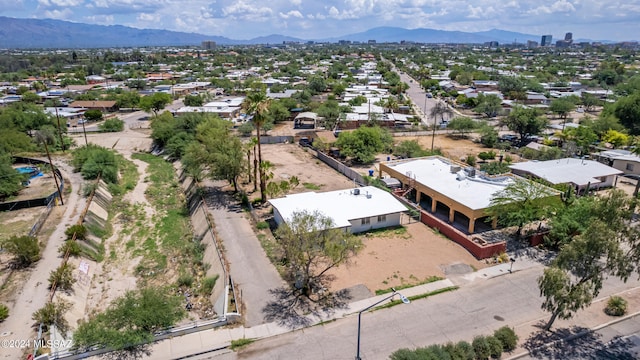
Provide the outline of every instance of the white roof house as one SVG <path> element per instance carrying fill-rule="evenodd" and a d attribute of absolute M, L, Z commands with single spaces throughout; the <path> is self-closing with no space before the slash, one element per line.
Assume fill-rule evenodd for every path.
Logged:
<path fill-rule="evenodd" d="M 502 190 L 508 185 L 514 182 L 513 178 L 507 176 L 492 178 L 486 178 L 478 175 L 472 176 L 466 175 L 460 168 L 455 172 L 451 172 L 452 164 L 439 157 L 430 157 L 426 158 L 422 158 L 406 160 L 401 162 L 387 164 L 390 168 L 404 174 L 408 174 L 412 178 L 418 183 L 425 185 L 450 199 L 452 199 L 472 210 L 477 210 L 484 209 L 490 206 L 492 196 L 497 192 Z"/>
<path fill-rule="evenodd" d="M 509 166 L 513 173 L 523 176 L 534 176 L 545 180 L 555 185 L 560 184 L 569 184 L 576 187 L 580 190 L 588 186 L 592 188 L 612 186 L 614 185 L 616 175 L 622 174 L 623 172 L 603 164 L 596 161 L 573 158 L 565 158 L 561 159 L 544 161 L 533 161 L 518 163 Z"/>
<path fill-rule="evenodd" d="M 310 192 L 288 195 L 282 198 L 268 200 L 274 209 L 274 219 L 278 225 L 285 223 L 291 219 L 294 213 L 304 211 L 311 213 L 317 211 L 333 219 L 335 228 L 343 228 L 354 233 L 366 231 L 373 229 L 400 225 L 400 214 L 408 209 L 389 193 L 376 187 L 368 186 L 366 187 L 318 193 Z"/>

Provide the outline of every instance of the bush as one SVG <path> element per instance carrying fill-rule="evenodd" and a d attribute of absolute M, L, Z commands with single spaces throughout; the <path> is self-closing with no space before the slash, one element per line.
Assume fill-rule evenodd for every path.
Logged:
<path fill-rule="evenodd" d="M 202 282 L 201 294 L 205 296 L 206 296 L 210 295 L 212 291 L 219 276 L 215 275 L 216 276 L 208 277 L 204 278 Z"/>
<path fill-rule="evenodd" d="M 119 132 L 124 130 L 124 121 L 117 118 L 112 118 L 105 121 L 101 124 L 99 125 L 99 129 L 103 132 Z"/>
<path fill-rule="evenodd" d="M 65 230 L 65 235 L 66 235 L 68 239 L 72 239 L 74 232 L 76 235 L 76 239 L 78 239 L 82 240 L 86 239 L 87 230 L 85 226 L 83 225 L 73 225 L 71 226 Z"/>
<path fill-rule="evenodd" d="M 2 304 L 0 304 L 0 323 L 4 321 L 9 315 L 9 309 L 6 305 Z"/>
<path fill-rule="evenodd" d="M 476 164 L 476 157 L 473 155 L 468 155 L 465 160 L 466 163 L 471 166 L 475 166 Z"/>
<path fill-rule="evenodd" d="M 247 137 L 251 135 L 254 129 L 254 128 L 253 124 L 249 122 L 244 122 L 246 123 L 241 124 L 237 129 L 241 136 Z"/>
<path fill-rule="evenodd" d="M 627 301 L 623 298 L 619 296 L 611 296 L 607 303 L 605 309 L 605 313 L 611 316 L 620 316 L 624 315 L 627 311 L 627 307 L 628 305 Z"/>
<path fill-rule="evenodd" d="M 493 336 L 498 339 L 502 343 L 502 347 L 504 352 L 512 352 L 516 348 L 518 341 L 518 337 L 513 329 L 507 326 L 505 326 L 500 328 L 495 331 Z"/>
<path fill-rule="evenodd" d="M 492 354 L 492 350 L 491 345 L 485 336 L 476 336 L 472 342 L 472 346 L 474 350 L 475 356 L 477 360 L 487 360 Z"/>
<path fill-rule="evenodd" d="M 461 341 L 456 344 L 454 349 L 454 353 L 450 353 L 453 359 L 467 360 L 471 360 L 475 359 L 475 353 L 472 345 L 465 341 Z"/>
<path fill-rule="evenodd" d="M 45 306 L 38 310 L 32 315 L 32 319 L 43 324 L 47 328 L 52 325 L 55 325 L 58 330 L 65 336 L 69 328 L 69 325 L 65 318 L 65 313 L 71 308 L 70 303 L 60 299 L 57 303 L 49 302 Z"/>
<path fill-rule="evenodd" d="M 16 266 L 21 268 L 29 266 L 40 259 L 40 250 L 37 238 L 28 236 L 13 236 L 2 242 L 2 247 L 6 251 L 14 256 L 13 260 Z"/>
<path fill-rule="evenodd" d="M 73 277 L 71 266 L 67 263 L 65 263 L 50 273 L 49 280 L 49 289 L 52 289 L 54 285 L 59 289 L 67 291 L 72 289 L 73 284 L 76 281 Z"/>
<path fill-rule="evenodd" d="M 193 283 L 194 279 L 192 275 L 191 274 L 183 273 L 178 278 L 177 282 L 178 286 L 182 286 L 191 287 Z"/>
<path fill-rule="evenodd" d="M 58 249 L 58 251 L 63 257 L 67 252 L 68 251 L 69 252 L 69 256 L 76 257 L 80 255 L 81 253 L 81 247 L 76 241 L 72 241 L 68 240 L 69 241 L 65 241 Z"/>
<path fill-rule="evenodd" d="M 489 345 L 491 357 L 495 359 L 499 359 L 501 357 L 503 350 L 503 345 L 500 340 L 493 336 L 488 336 L 487 335 L 486 340 Z"/>
<path fill-rule="evenodd" d="M 257 223 L 257 228 L 260 230 L 269 228 L 269 224 L 267 222 L 263 221 Z"/>

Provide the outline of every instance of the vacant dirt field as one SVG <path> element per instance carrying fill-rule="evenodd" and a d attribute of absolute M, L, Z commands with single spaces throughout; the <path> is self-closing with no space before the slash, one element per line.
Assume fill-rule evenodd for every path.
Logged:
<path fill-rule="evenodd" d="M 405 225 L 407 231 L 390 230 L 360 236 L 364 246 L 350 264 L 341 266 L 330 272 L 338 278 L 332 283 L 332 290 L 339 290 L 361 284 L 365 285 L 371 292 L 396 286 L 408 284 L 417 284 L 432 276 L 445 277 L 444 267 L 449 265 L 462 263 L 478 269 L 488 266 L 484 262 L 476 260 L 472 255 L 463 248 L 445 237 L 436 233 L 430 228 L 420 222 L 413 222 Z"/>
<path fill-rule="evenodd" d="M 262 148 L 263 159 L 269 161 L 274 164 L 273 172 L 275 181 L 286 180 L 295 175 L 299 179 L 300 185 L 291 192 L 296 193 L 308 191 L 319 191 L 321 192 L 344 189 L 353 187 L 353 183 L 343 176 L 313 156 L 312 151 L 295 144 L 264 144 Z"/>

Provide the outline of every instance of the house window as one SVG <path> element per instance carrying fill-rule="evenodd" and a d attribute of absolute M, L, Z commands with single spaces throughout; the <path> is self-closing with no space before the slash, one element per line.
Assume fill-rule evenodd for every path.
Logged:
<path fill-rule="evenodd" d="M 626 171 L 633 171 L 634 169 L 634 164 L 630 163 L 627 163 L 626 166 Z"/>
<path fill-rule="evenodd" d="M 386 215 L 379 215 L 377 219 L 378 222 L 386 222 Z"/>
<path fill-rule="evenodd" d="M 361 221 L 361 225 L 366 225 L 370 224 L 370 218 L 362 218 Z"/>

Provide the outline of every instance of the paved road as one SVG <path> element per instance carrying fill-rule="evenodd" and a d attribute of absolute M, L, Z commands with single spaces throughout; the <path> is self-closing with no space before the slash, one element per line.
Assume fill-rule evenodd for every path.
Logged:
<path fill-rule="evenodd" d="M 414 104 L 414 109 L 417 113 L 422 115 L 422 122 L 426 125 L 433 124 L 434 118 L 433 120 L 430 116 L 431 109 L 441 100 L 426 97 L 427 92 L 421 88 L 420 84 L 408 75 L 394 68 L 400 75 L 401 80 L 409 85 L 409 87 L 406 92 L 406 95 L 411 99 Z M 443 119 L 448 121 L 453 117 L 445 114 Z M 440 123 L 440 118 L 436 120 Z"/>
<path fill-rule="evenodd" d="M 455 291 L 416 301 L 408 305 L 399 305 L 392 308 L 363 314 L 361 336 L 361 357 L 366 360 L 385 359 L 394 351 L 400 348 L 414 348 L 437 343 L 456 342 L 462 340 L 471 341 L 474 336 L 491 334 L 497 328 L 507 325 L 526 332 L 532 330 L 532 325 L 548 319 L 548 314 L 540 310 L 541 299 L 536 284 L 537 277 L 541 274 L 542 266 L 532 268 L 487 280 L 479 279 Z M 337 321 L 258 341 L 238 353 L 209 354 L 195 359 L 293 359 L 297 358 L 312 359 L 353 359 L 355 355 L 357 335 L 357 315 Z M 639 285 L 638 281 L 626 284 L 611 278 L 600 295 L 604 296 Z"/>
<path fill-rule="evenodd" d="M 247 213 L 244 212 L 234 199 L 223 193 L 220 189 L 227 182 L 216 182 L 206 181 L 202 184 L 208 187 L 206 199 L 209 210 L 213 217 L 217 234 L 224 244 L 224 249 L 226 257 L 230 264 L 230 272 L 234 283 L 242 293 L 242 301 L 245 306 L 243 312 L 246 328 L 265 323 L 262 308 L 272 299 L 269 290 L 285 285 L 276 270 L 267 257 L 260 243 L 253 230 Z"/>

